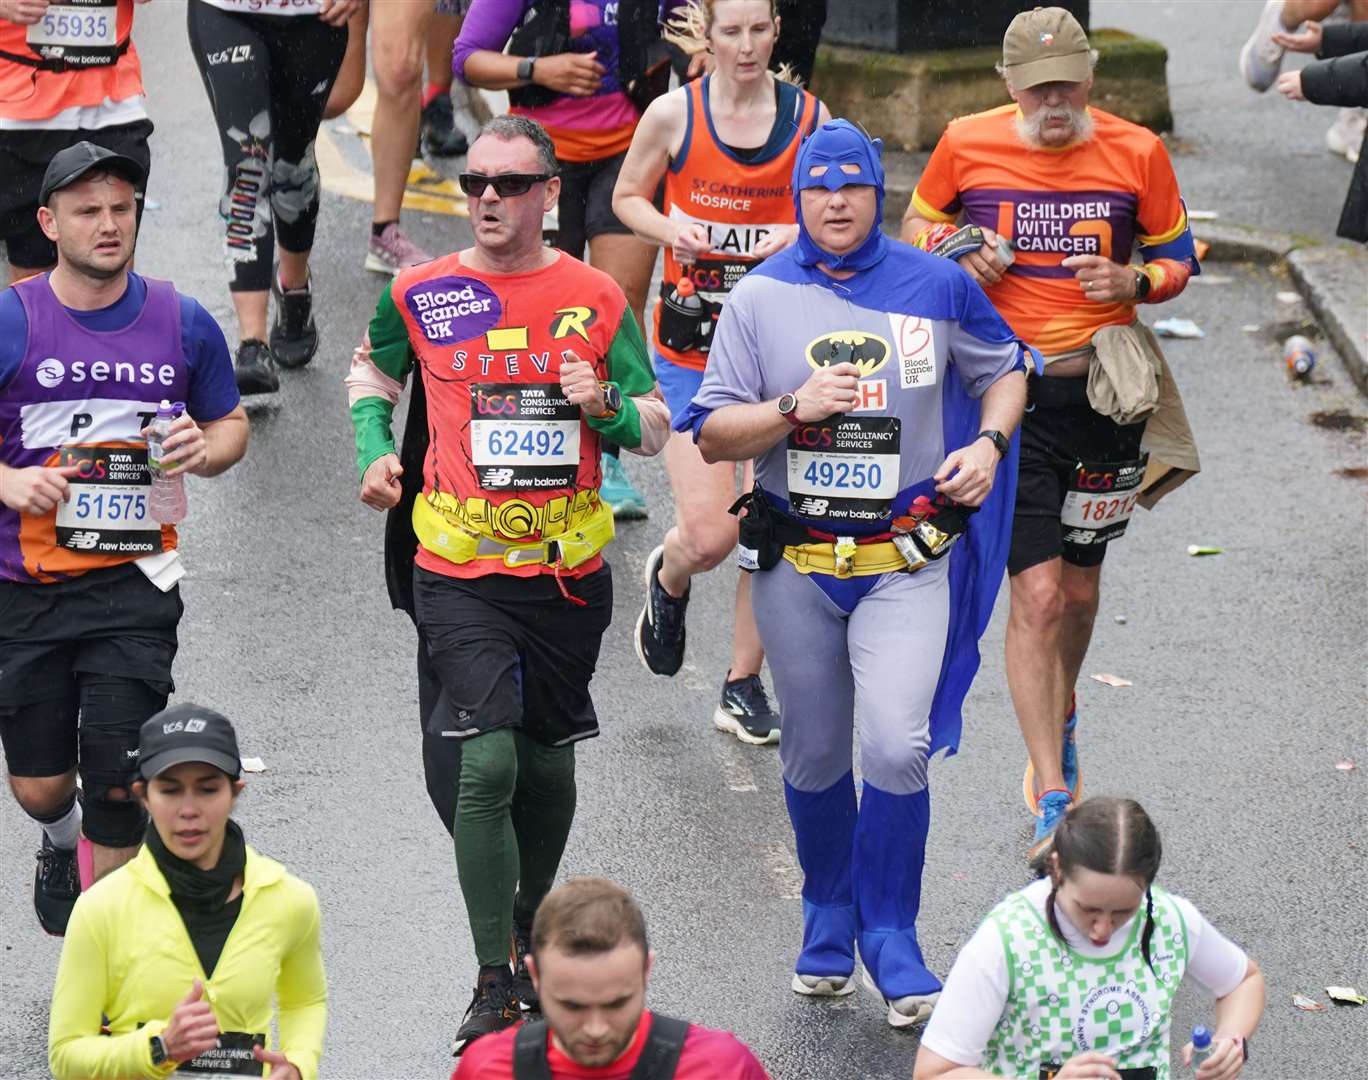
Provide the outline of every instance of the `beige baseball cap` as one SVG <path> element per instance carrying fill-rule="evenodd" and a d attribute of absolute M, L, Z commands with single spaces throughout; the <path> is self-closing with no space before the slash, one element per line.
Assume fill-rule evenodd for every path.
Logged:
<path fill-rule="evenodd" d="M 1003 49 L 1003 67 L 1013 88 L 1020 90 L 1044 83 L 1057 81 L 1082 82 L 1090 78 L 1092 71 L 1088 38 L 1078 21 L 1068 10 L 1058 7 L 1036 8 L 1019 14 L 1013 19 L 1004 36 Z"/>

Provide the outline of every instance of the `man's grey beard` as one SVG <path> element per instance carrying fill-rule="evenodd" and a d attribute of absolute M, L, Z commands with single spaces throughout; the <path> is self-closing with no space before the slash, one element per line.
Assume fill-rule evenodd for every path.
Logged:
<path fill-rule="evenodd" d="M 1034 147 L 1042 147 L 1046 145 L 1041 138 L 1042 129 L 1047 120 L 1069 118 L 1072 128 L 1072 136 L 1065 145 L 1071 145 L 1088 141 L 1093 136 L 1093 123 L 1086 109 L 1077 109 L 1067 105 L 1053 108 L 1043 107 L 1028 119 L 1019 110 L 1015 117 L 1015 126 L 1019 138 L 1028 145 Z"/>

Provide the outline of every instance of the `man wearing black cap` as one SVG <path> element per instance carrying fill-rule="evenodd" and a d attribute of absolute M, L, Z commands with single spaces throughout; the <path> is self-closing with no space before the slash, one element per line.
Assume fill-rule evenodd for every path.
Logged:
<path fill-rule="evenodd" d="M 139 57 L 130 37 L 136 0 L 0 0 L 0 178 L 0 239 L 7 248 L 10 283 L 54 266 L 57 250 L 36 223 L 40 184 L 47 164 L 56 153 L 86 139 L 134 159 L 142 169 L 135 193 L 140 215 L 150 161 L 148 138 L 154 129 L 145 109 Z"/>
<path fill-rule="evenodd" d="M 181 610 L 176 529 L 151 519 L 145 428 L 163 400 L 184 403 L 162 460 L 172 474 L 218 475 L 246 451 L 247 429 L 223 335 L 206 310 L 166 282 L 146 279 L 129 271 L 135 243 L 135 186 L 144 176 L 140 162 L 85 141 L 57 153 L 42 180 L 38 224 L 58 250 L 57 267 L 0 292 L 0 613 L 0 731 L 12 788 L 21 805 L 45 830 L 35 886 L 35 906 L 45 930 L 61 934 L 78 890 L 76 847 L 81 832 L 91 845 L 91 876 L 98 878 L 130 857 L 142 838 L 146 817 L 128 790 L 137 767 L 138 725 L 167 702 Z M 84 804 L 76 802 L 77 769 L 82 777 Z"/>

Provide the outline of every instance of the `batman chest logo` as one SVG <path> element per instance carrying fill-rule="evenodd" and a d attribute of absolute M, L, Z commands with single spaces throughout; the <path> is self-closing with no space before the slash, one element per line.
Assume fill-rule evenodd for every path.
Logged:
<path fill-rule="evenodd" d="M 889 360 L 892 350 L 888 341 L 882 337 L 865 331 L 847 330 L 823 335 L 810 342 L 806 351 L 807 361 L 814 370 L 845 362 L 853 363 L 859 370 L 860 377 L 865 378 L 882 368 Z"/>

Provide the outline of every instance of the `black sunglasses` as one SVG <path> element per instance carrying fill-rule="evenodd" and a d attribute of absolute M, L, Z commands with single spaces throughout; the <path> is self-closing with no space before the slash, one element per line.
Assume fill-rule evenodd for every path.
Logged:
<path fill-rule="evenodd" d="M 463 173 L 458 176 L 459 186 L 465 194 L 478 198 L 482 197 L 488 187 L 492 186 L 500 198 L 519 196 L 528 192 L 534 184 L 545 182 L 552 178 L 552 174 L 530 174 L 510 173 L 493 176 L 471 173 Z"/>

